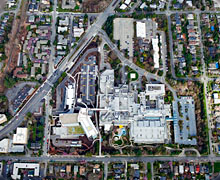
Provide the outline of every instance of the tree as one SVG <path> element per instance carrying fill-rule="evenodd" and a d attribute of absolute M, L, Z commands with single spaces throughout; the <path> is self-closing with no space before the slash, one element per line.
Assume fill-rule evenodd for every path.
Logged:
<path fill-rule="evenodd" d="M 16 80 L 8 75 L 6 75 L 4 81 L 4 85 L 6 88 L 10 88 L 14 86 L 16 84 Z"/>
<path fill-rule="evenodd" d="M 33 117 L 32 116 L 32 113 L 30 112 L 29 112 L 25 115 L 29 118 Z"/>

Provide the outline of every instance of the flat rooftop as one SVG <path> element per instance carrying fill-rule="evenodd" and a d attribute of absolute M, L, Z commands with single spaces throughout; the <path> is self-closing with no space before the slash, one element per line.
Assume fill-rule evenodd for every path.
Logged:
<path fill-rule="evenodd" d="M 13 170 L 13 174 L 11 175 L 12 179 L 20 179 L 21 177 L 21 175 L 18 175 L 19 171 L 19 169 L 33 169 L 34 171 L 34 176 L 39 176 L 39 173 L 40 165 L 36 163 L 14 163 Z"/>
<path fill-rule="evenodd" d="M 78 124 L 78 113 L 67 113 L 63 114 L 59 114 L 59 119 L 63 127 L 64 126 L 72 126 Z"/>

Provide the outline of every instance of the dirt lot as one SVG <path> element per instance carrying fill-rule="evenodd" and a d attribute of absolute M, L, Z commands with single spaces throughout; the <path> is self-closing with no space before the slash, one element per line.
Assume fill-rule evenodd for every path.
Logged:
<path fill-rule="evenodd" d="M 84 0 L 83 3 L 83 12 L 89 13 L 92 12 L 90 13 L 95 12 L 93 13 L 101 12 L 110 4 L 111 0 Z"/>
<path fill-rule="evenodd" d="M 3 8 L 4 10 L 6 0 L 0 0 L 0 13 L 3 12 Z"/>

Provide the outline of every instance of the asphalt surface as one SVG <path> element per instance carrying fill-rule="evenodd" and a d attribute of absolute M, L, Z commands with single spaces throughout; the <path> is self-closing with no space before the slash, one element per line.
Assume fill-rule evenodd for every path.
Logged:
<path fill-rule="evenodd" d="M 79 156 L 81 157 L 71 156 L 65 156 L 61 155 L 63 156 L 46 156 L 36 157 L 16 156 L 0 156 L 0 161 L 5 160 L 5 161 L 9 160 L 18 161 L 24 161 L 29 162 L 27 161 L 46 162 L 50 161 L 59 162 L 81 162 L 79 161 L 93 162 L 97 161 L 105 163 L 108 162 L 127 161 L 145 161 L 149 162 L 162 161 L 176 161 L 191 162 L 189 161 L 198 162 L 211 162 L 220 161 L 220 157 L 200 156 L 202 157 L 190 156 L 164 156 L 119 156 L 103 157 L 97 156 L 89 157 L 85 157 Z"/>

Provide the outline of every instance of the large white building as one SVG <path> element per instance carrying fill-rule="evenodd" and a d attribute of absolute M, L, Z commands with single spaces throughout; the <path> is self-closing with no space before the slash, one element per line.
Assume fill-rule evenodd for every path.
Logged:
<path fill-rule="evenodd" d="M 144 20 L 144 22 L 140 21 L 137 21 L 136 24 L 136 36 L 142 38 L 146 38 L 146 24 Z"/>
<path fill-rule="evenodd" d="M 13 140 L 6 138 L 5 138 L 1 140 L 0 143 L 0 153 L 9 153 L 13 152 L 11 153 L 20 152 L 24 152 L 24 145 L 13 144 Z"/>
<path fill-rule="evenodd" d="M 171 117 L 171 110 L 169 104 L 164 104 L 165 87 L 164 84 L 146 84 L 146 91 L 138 93 L 136 92 L 130 91 L 127 85 L 122 85 L 118 87 L 114 87 L 114 70 L 106 70 L 101 74 L 100 81 L 99 106 L 100 110 L 100 125 L 105 127 L 105 130 L 109 130 L 113 124 L 117 126 L 122 125 L 126 126 L 130 126 L 130 138 L 136 143 L 164 143 L 165 141 L 170 139 L 168 133 L 166 121 L 165 117 Z M 136 99 L 135 93 L 137 93 L 139 99 L 138 103 Z"/>
<path fill-rule="evenodd" d="M 89 116 L 86 108 L 81 108 L 79 112 L 80 113 L 70 113 L 60 114 L 59 116 L 59 120 L 61 124 L 61 127 L 53 127 L 53 134 L 58 136 L 61 139 L 73 139 L 79 136 L 84 134 L 77 134 L 74 131 L 74 129 L 82 127 L 84 133 L 90 139 L 94 139 L 97 137 L 98 133 L 92 121 L 90 116 Z"/>
<path fill-rule="evenodd" d="M 81 108 L 79 112 L 78 119 L 78 121 L 81 125 L 83 129 L 86 134 L 87 137 L 90 138 L 95 139 L 97 137 L 98 133 L 98 132 L 93 123 L 90 116 L 89 116 L 86 108 Z"/>
<path fill-rule="evenodd" d="M 159 44 L 158 46 L 159 40 L 157 35 L 155 38 L 152 38 L 152 43 L 154 52 L 153 56 L 154 64 L 154 68 L 158 68 L 157 69 L 159 68 L 159 57 L 160 59 L 159 50 L 160 52 L 159 48 Z"/>
<path fill-rule="evenodd" d="M 159 96 L 164 96 L 165 94 L 165 85 L 163 84 L 146 84 L 146 88 L 145 92 L 147 96 L 148 95 L 150 98 L 150 100 L 157 100 L 155 99 Z"/>
<path fill-rule="evenodd" d="M 65 104 L 67 107 L 68 105 L 68 109 L 72 109 L 74 105 L 75 101 L 75 84 L 71 85 L 73 84 L 69 84 L 66 88 L 66 96 L 65 101 L 66 99 Z"/>
<path fill-rule="evenodd" d="M 19 175 L 19 169 L 27 169 L 34 170 L 34 175 L 35 177 L 39 176 L 40 169 L 40 165 L 36 163 L 14 163 L 13 170 L 13 174 L 11 175 L 12 179 L 20 179 L 21 177 L 21 175 Z"/>
<path fill-rule="evenodd" d="M 26 128 L 18 127 L 16 131 L 16 134 L 13 135 L 13 144 L 27 144 L 28 140 L 28 129 Z"/>
<path fill-rule="evenodd" d="M 3 139 L 0 141 L 0 153 L 8 153 L 9 151 L 9 145 L 10 139 L 5 139 L 7 138 Z"/>

